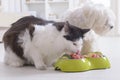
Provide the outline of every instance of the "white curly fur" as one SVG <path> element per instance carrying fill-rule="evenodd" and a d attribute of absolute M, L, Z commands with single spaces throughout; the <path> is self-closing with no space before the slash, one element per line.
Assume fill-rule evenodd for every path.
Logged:
<path fill-rule="evenodd" d="M 112 27 L 114 27 L 115 17 L 114 12 L 113 14 L 112 10 L 109 9 L 104 7 L 103 5 L 99 4 L 86 3 L 80 7 L 73 10 L 71 10 L 67 11 L 63 17 L 64 19 L 62 20 L 67 21 L 71 24 L 79 27 L 85 29 L 89 29 L 87 28 L 91 29 L 91 31 L 87 33 L 85 37 L 83 46 L 82 51 L 82 53 L 87 53 L 93 51 L 97 51 L 100 49 L 93 49 L 96 48 L 97 45 L 95 44 L 98 38 L 98 37 L 96 36 L 101 35 L 99 36 L 104 35 L 111 30 Z"/>

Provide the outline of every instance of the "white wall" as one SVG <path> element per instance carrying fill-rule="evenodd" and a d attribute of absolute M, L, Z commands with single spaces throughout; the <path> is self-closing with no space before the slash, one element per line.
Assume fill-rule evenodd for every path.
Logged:
<path fill-rule="evenodd" d="M 1 14 L 0 12 L 0 27 L 8 27 L 14 22 L 20 18 L 24 16 L 31 15 L 28 13 L 14 13 L 10 12 L 12 13 L 8 12 L 10 13 L 6 12 L 2 12 Z"/>
<path fill-rule="evenodd" d="M 1 0 L 2 2 L 2 6 L 3 10 L 2 8 L 3 12 L 21 12 L 22 8 L 22 7 L 21 3 L 22 5 L 21 0 Z"/>
<path fill-rule="evenodd" d="M 27 0 L 1 0 L 1 4 L 3 9 L 1 10 L 4 12 L 26 12 L 27 8 L 25 4 L 25 1 Z"/>
<path fill-rule="evenodd" d="M 119 28 L 120 24 L 119 22 L 120 22 L 119 16 L 120 10 L 119 6 L 120 8 L 120 0 L 111 0 L 111 7 L 110 8 L 114 11 L 116 18 L 115 24 L 116 24 L 114 29 L 114 33 L 117 35 L 119 35 L 120 27 Z"/>

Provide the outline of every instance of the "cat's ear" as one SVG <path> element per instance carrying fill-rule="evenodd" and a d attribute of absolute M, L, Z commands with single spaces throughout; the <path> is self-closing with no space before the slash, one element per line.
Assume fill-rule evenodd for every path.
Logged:
<path fill-rule="evenodd" d="M 91 30 L 89 29 L 81 29 L 82 33 L 84 34 L 88 32 L 89 31 Z"/>
<path fill-rule="evenodd" d="M 64 25 L 64 28 L 65 32 L 69 32 L 69 22 L 67 20 Z"/>
<path fill-rule="evenodd" d="M 62 30 L 64 26 L 64 22 L 56 22 L 53 24 L 57 29 L 59 31 L 61 31 Z"/>

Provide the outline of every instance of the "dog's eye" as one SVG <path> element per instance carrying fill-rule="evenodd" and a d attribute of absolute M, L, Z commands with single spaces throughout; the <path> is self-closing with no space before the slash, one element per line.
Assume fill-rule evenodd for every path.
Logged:
<path fill-rule="evenodd" d="M 113 27 L 114 26 L 110 26 L 111 30 Z"/>

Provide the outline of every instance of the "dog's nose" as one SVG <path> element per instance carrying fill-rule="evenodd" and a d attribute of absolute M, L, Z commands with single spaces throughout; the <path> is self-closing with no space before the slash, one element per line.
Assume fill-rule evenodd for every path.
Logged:
<path fill-rule="evenodd" d="M 111 30 L 113 27 L 114 26 L 110 26 Z"/>

